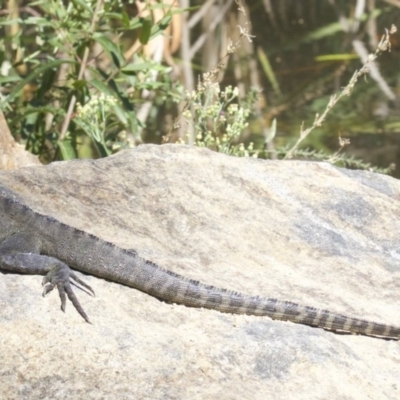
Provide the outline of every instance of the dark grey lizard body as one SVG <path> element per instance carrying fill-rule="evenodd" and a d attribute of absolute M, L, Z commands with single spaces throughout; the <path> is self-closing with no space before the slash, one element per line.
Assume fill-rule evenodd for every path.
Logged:
<path fill-rule="evenodd" d="M 400 339 L 400 327 L 372 322 L 310 307 L 303 306 L 290 302 L 256 296 L 250 296 L 203 284 L 180 276 L 138 256 L 136 252 L 122 249 L 97 237 L 64 224 L 53 218 L 37 213 L 22 203 L 9 191 L 1 190 L 0 198 L 0 268 L 14 272 L 46 275 L 44 295 L 57 285 L 61 298 L 63 311 L 65 307 L 65 292 L 85 321 L 89 320 L 71 289 L 70 278 L 92 290 L 76 277 L 68 267 L 135 288 L 165 301 L 193 307 L 203 307 L 229 313 L 269 316 L 274 319 L 284 320 L 328 329 L 396 339 Z"/>

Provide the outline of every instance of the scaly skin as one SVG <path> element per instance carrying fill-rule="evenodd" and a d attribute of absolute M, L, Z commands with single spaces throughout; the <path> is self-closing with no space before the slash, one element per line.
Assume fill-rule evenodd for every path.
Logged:
<path fill-rule="evenodd" d="M 318 327 L 329 330 L 396 339 L 400 339 L 400 327 L 354 318 L 328 311 L 300 305 L 290 302 L 256 296 L 251 296 L 203 284 L 197 281 L 191 280 L 165 269 L 139 256 L 135 251 L 125 250 L 95 236 L 69 226 L 53 218 L 37 213 L 17 200 L 15 195 L 3 188 L 0 192 L 0 268 L 13 272 L 45 275 L 44 282 L 45 286 L 44 295 L 57 286 L 60 293 L 63 311 L 67 295 L 81 316 L 88 322 L 90 321 L 72 290 L 70 283 L 71 278 L 93 292 L 91 288 L 76 277 L 69 267 L 83 272 L 137 289 L 163 300 L 192 307 L 202 307 L 228 313 L 256 315 Z"/>

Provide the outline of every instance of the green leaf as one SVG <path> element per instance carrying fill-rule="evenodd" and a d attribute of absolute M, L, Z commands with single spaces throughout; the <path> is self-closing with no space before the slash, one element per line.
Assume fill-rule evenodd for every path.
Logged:
<path fill-rule="evenodd" d="M 148 81 L 150 82 L 146 82 L 141 85 L 144 88 L 148 90 L 155 90 L 159 88 L 164 86 L 166 84 L 162 82 L 152 81 Z"/>
<path fill-rule="evenodd" d="M 130 23 L 130 19 L 128 14 L 124 11 L 123 10 L 121 17 L 122 17 L 122 21 L 125 28 L 129 28 Z"/>
<path fill-rule="evenodd" d="M 264 72 L 271 84 L 275 92 L 279 95 L 281 95 L 281 91 L 279 85 L 276 75 L 269 61 L 268 57 L 261 47 L 260 46 L 257 50 L 257 54 L 260 62 L 262 66 Z"/>
<path fill-rule="evenodd" d="M 121 69 L 121 72 L 127 75 L 135 75 L 139 72 L 146 72 L 150 69 L 152 69 L 157 70 L 156 65 L 153 64 L 155 63 L 148 62 L 145 62 L 141 63 L 132 63 L 127 65 Z"/>
<path fill-rule="evenodd" d="M 164 30 L 170 25 L 172 17 L 171 15 L 168 15 L 163 18 L 163 19 L 159 21 L 157 25 L 159 26 L 161 30 Z"/>
<path fill-rule="evenodd" d="M 94 143 L 101 157 L 103 158 L 107 157 L 111 155 L 111 152 L 104 143 L 103 143 L 93 140 Z"/>
<path fill-rule="evenodd" d="M 100 90 L 98 91 L 107 95 L 114 96 L 115 94 L 113 90 L 106 84 L 102 81 L 98 79 L 94 78 L 90 80 L 90 85 L 91 85 L 97 89 Z"/>
<path fill-rule="evenodd" d="M 65 115 L 63 110 L 58 107 L 54 107 L 50 105 L 46 105 L 42 106 L 28 106 L 24 111 L 24 116 L 27 116 L 31 114 L 40 113 L 44 114 L 46 113 L 50 113 L 54 115 Z"/>
<path fill-rule="evenodd" d="M 321 55 L 314 57 L 314 60 L 318 62 L 337 61 L 344 61 L 356 59 L 360 59 L 358 55 L 349 53 L 344 53 L 346 54 L 331 54 Z"/>
<path fill-rule="evenodd" d="M 148 19 L 142 19 L 142 26 L 139 38 L 140 43 L 141 43 L 144 45 L 148 43 L 150 37 L 152 26 L 152 22 Z"/>
<path fill-rule="evenodd" d="M 334 22 L 326 25 L 311 32 L 303 37 L 301 41 L 305 43 L 318 40 L 335 35 L 338 31 L 339 32 L 343 31 L 342 23 Z M 369 14 L 365 13 L 360 17 L 359 21 L 364 21 L 368 18 L 375 18 L 381 14 L 383 10 L 375 9 Z M 351 19 L 347 19 L 346 23 L 350 25 L 353 21 Z"/>
<path fill-rule="evenodd" d="M 16 82 L 21 80 L 21 77 L 17 75 L 12 75 L 8 76 L 0 77 L 0 84 L 4 84 L 12 82 Z"/>
<path fill-rule="evenodd" d="M 91 13 L 93 12 L 93 10 L 86 1 L 82 0 L 71 0 L 71 1 L 74 5 L 78 5 L 85 9 L 87 11 Z"/>
<path fill-rule="evenodd" d="M 30 25 L 30 24 L 39 26 L 42 28 L 46 26 L 52 26 L 53 22 L 47 19 L 48 18 L 38 17 L 34 17 L 32 16 L 20 21 L 22 23 L 26 25 Z"/>
<path fill-rule="evenodd" d="M 83 88 L 87 86 L 87 81 L 85 80 L 77 80 L 73 82 L 72 87 L 73 85 L 74 89 L 77 89 L 78 90 Z"/>
<path fill-rule="evenodd" d="M 15 18 L 15 19 L 8 20 L 10 19 L 4 20 L 0 20 L 0 26 L 5 26 L 14 25 L 18 23 L 19 24 L 23 23 L 22 19 L 20 18 Z"/>
<path fill-rule="evenodd" d="M 36 93 L 37 98 L 39 99 L 43 99 L 53 86 L 54 82 L 56 79 L 56 71 L 55 69 L 51 69 L 42 77 L 41 84 L 38 89 Z"/>
<path fill-rule="evenodd" d="M 276 118 L 274 118 L 271 125 L 269 129 L 269 132 L 266 139 L 265 138 L 265 143 L 267 143 L 273 140 L 276 134 L 277 128 L 277 122 Z"/>
<path fill-rule="evenodd" d="M 57 60 L 51 61 L 40 66 L 36 68 L 24 79 L 19 82 L 11 92 L 3 101 L 5 103 L 11 103 L 18 95 L 28 83 L 32 81 L 41 74 L 46 71 L 54 68 L 66 63 L 72 64 L 76 62 L 72 60 L 67 60 Z"/>
<path fill-rule="evenodd" d="M 107 36 L 103 34 L 99 33 L 94 33 L 93 38 L 96 42 L 98 42 L 101 46 L 112 58 L 118 69 L 120 66 L 124 64 L 125 60 L 123 56 L 119 47 Z"/>
<path fill-rule="evenodd" d="M 67 160 L 76 159 L 77 155 L 76 151 L 72 145 L 72 141 L 71 138 L 69 138 L 57 142 L 61 155 L 62 160 Z"/>
<path fill-rule="evenodd" d="M 344 30 L 343 29 L 342 25 L 338 22 L 334 22 L 334 23 L 327 24 L 324 26 L 313 31 L 308 34 L 304 35 L 304 36 L 301 41 L 306 43 L 319 40 L 323 38 L 335 35 L 337 32 L 341 32 Z"/>
<path fill-rule="evenodd" d="M 142 22 L 140 17 L 136 17 L 131 20 L 130 19 L 129 28 L 130 29 L 132 30 L 140 28 L 142 26 Z"/>

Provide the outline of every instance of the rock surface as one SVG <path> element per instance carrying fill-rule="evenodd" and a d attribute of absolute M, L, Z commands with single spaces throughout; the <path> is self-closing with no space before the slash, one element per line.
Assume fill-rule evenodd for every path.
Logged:
<path fill-rule="evenodd" d="M 32 208 L 126 248 L 133 248 L 142 256 L 183 275 L 214 285 L 248 293 L 279 298 L 400 326 L 400 206 L 400 183 L 392 178 L 367 172 L 338 169 L 328 164 L 296 161 L 267 161 L 230 157 L 202 149 L 173 145 L 157 146 L 147 145 L 101 160 L 70 161 L 0 173 L 0 183 L 17 192 Z M 55 291 L 45 298 L 41 296 L 41 277 L 0 273 L 0 393 L 6 399 L 110 399 L 400 399 L 400 342 L 360 336 L 341 335 L 315 328 L 258 317 L 232 315 L 164 303 L 136 290 L 89 276 L 82 277 L 97 291 L 95 299 L 75 290 L 93 324 L 86 324 L 69 303 L 65 315 L 60 310 L 60 301 Z"/>

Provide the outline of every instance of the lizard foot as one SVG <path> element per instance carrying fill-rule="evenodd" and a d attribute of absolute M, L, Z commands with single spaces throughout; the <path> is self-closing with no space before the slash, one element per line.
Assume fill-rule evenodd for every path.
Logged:
<path fill-rule="evenodd" d="M 90 320 L 80 304 L 72 289 L 71 284 L 75 282 L 89 290 L 94 296 L 95 294 L 92 288 L 87 284 L 77 277 L 75 273 L 71 270 L 69 266 L 57 259 L 57 262 L 51 269 L 43 279 L 42 284 L 44 287 L 42 295 L 44 296 L 51 291 L 57 286 L 61 301 L 61 310 L 65 313 L 66 301 L 66 295 L 72 303 L 79 314 L 83 317 L 86 322 L 90 323 Z"/>

